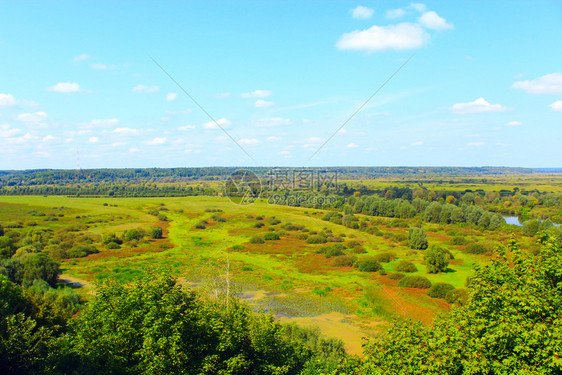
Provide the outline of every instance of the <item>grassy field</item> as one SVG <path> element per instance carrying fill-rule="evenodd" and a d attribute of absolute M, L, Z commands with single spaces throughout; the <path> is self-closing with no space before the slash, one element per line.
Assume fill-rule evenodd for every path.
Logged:
<path fill-rule="evenodd" d="M 69 226 L 98 238 L 107 233 L 121 234 L 126 229 L 141 228 L 147 231 L 159 225 L 165 234 L 163 239 L 141 241 L 133 244 L 126 243 L 118 249 L 101 248 L 98 254 L 63 261 L 62 279 L 83 284 L 79 290 L 87 299 L 98 281 L 112 277 L 126 281 L 150 270 L 163 270 L 177 276 L 187 286 L 208 287 L 223 283 L 227 271 L 237 293 L 258 309 L 269 311 L 283 320 L 318 326 L 327 334 L 344 340 L 350 353 L 360 353 L 361 336 L 374 334 L 394 316 L 409 316 L 430 324 L 435 314 L 450 308 L 445 301 L 428 297 L 425 290 L 397 287 L 398 282 L 379 272 L 361 272 L 351 267 L 336 267 L 331 259 L 315 252 L 325 244 L 309 244 L 298 234 L 320 232 L 327 232 L 346 241 L 358 241 L 369 256 L 392 251 L 398 259 L 383 264 L 385 271 L 390 274 L 399 260 L 408 260 L 417 265 L 417 274 L 425 276 L 433 282 L 442 281 L 463 288 L 475 262 L 487 262 L 488 256 L 467 254 L 464 247 L 449 244 L 453 236 L 462 236 L 471 241 L 483 241 L 491 246 L 509 239 L 508 231 L 482 232 L 471 227 L 424 224 L 430 244 L 442 244 L 454 255 L 447 273 L 427 274 L 423 260 L 423 252 L 410 250 L 405 239 L 409 228 L 393 226 L 393 219 L 377 218 L 358 215 L 362 221 L 381 230 L 377 236 L 322 220 L 325 211 L 272 205 L 263 201 L 247 206 L 235 205 L 226 198 L 214 197 L 163 198 L 70 198 L 58 196 L 1 196 L 0 201 L 0 215 L 3 224 L 23 224 L 23 230 L 46 228 L 55 231 Z M 280 234 L 280 239 L 258 244 L 249 243 L 252 237 L 272 232 Z M 150 213 L 151 209 L 167 215 L 168 221 L 162 221 Z M 304 227 L 299 230 L 286 230 L 282 227 L 288 223 Z M 524 246 L 531 246 L 531 239 L 521 238 Z"/>

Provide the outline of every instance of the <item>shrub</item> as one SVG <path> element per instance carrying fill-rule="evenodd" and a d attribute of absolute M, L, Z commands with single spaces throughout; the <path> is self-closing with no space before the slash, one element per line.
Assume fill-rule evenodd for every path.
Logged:
<path fill-rule="evenodd" d="M 102 239 L 102 243 L 107 245 L 108 244 L 112 242 L 117 244 L 119 245 L 123 243 L 123 241 L 114 233 L 108 233 L 104 235 Z"/>
<path fill-rule="evenodd" d="M 275 218 L 276 217 L 271 217 L 268 221 L 270 225 L 276 225 L 280 223 L 282 222 L 280 220 Z"/>
<path fill-rule="evenodd" d="M 388 278 L 394 280 L 400 280 L 404 278 L 406 276 L 402 273 L 396 272 L 398 273 L 390 273 L 388 274 Z"/>
<path fill-rule="evenodd" d="M 258 236 L 253 236 L 255 237 L 250 238 L 249 242 L 252 244 L 261 244 L 265 243 L 264 239 L 262 237 Z"/>
<path fill-rule="evenodd" d="M 342 256 L 336 256 L 333 263 L 335 267 L 350 267 L 352 266 L 354 261 L 353 258 L 350 257 L 345 255 L 340 255 Z"/>
<path fill-rule="evenodd" d="M 451 290 L 455 289 L 453 285 L 446 283 L 442 282 L 438 282 L 434 284 L 430 288 L 427 293 L 430 297 L 435 298 L 445 298 L 448 292 L 453 291 Z"/>
<path fill-rule="evenodd" d="M 482 244 L 478 243 L 474 243 L 467 247 L 466 251 L 467 253 L 476 254 L 484 254 L 488 252 L 489 250 Z"/>
<path fill-rule="evenodd" d="M 401 279 L 398 285 L 400 287 L 408 288 L 429 289 L 431 286 L 431 281 L 426 278 L 422 276 L 410 275 Z"/>
<path fill-rule="evenodd" d="M 434 273 L 445 272 L 449 264 L 449 258 L 448 251 L 440 247 L 436 246 L 432 246 L 424 255 L 424 259 L 426 267 L 428 273 Z"/>
<path fill-rule="evenodd" d="M 106 248 L 109 249 L 119 249 L 120 247 L 120 245 L 114 242 L 109 242 L 111 243 L 106 244 Z"/>
<path fill-rule="evenodd" d="M 206 228 L 205 223 L 206 222 L 201 221 L 203 222 L 200 222 L 195 225 L 195 229 L 204 229 Z"/>
<path fill-rule="evenodd" d="M 225 218 L 218 216 L 213 216 L 213 219 L 217 222 L 226 222 L 227 220 Z"/>
<path fill-rule="evenodd" d="M 465 304 L 468 298 L 468 293 L 466 289 L 453 289 L 448 292 L 445 296 L 445 299 L 449 304 L 458 303 L 462 305 Z"/>
<path fill-rule="evenodd" d="M 453 245 L 465 245 L 466 243 L 466 237 L 456 236 L 452 238 L 451 243 Z"/>
<path fill-rule="evenodd" d="M 408 273 L 417 272 L 417 268 L 414 263 L 404 260 L 400 260 L 394 267 L 395 271 Z"/>
<path fill-rule="evenodd" d="M 353 253 L 358 254 L 362 254 L 367 253 L 363 246 L 359 245 L 360 246 L 356 246 L 349 250 Z"/>
<path fill-rule="evenodd" d="M 163 214 L 159 214 L 158 217 L 159 220 L 162 221 L 166 221 L 168 220 L 167 216 Z"/>
<path fill-rule="evenodd" d="M 125 241 L 140 240 L 144 237 L 144 231 L 139 230 L 135 229 L 131 229 L 129 230 L 125 230 L 123 234 L 123 238 Z"/>
<path fill-rule="evenodd" d="M 262 228 L 264 225 L 264 223 L 262 222 L 257 222 L 252 226 L 255 228 Z"/>
<path fill-rule="evenodd" d="M 396 259 L 397 258 L 395 253 L 391 252 L 384 252 L 375 255 L 375 258 L 378 262 L 387 263 Z"/>
<path fill-rule="evenodd" d="M 151 231 L 151 238 L 156 239 L 160 239 L 163 237 L 163 233 L 162 228 L 158 227 L 153 227 Z"/>
<path fill-rule="evenodd" d="M 266 233 L 263 238 L 265 240 L 279 240 L 280 238 L 279 234 L 275 232 L 268 232 L 270 233 Z"/>
<path fill-rule="evenodd" d="M 153 210 L 149 210 L 148 213 L 149 214 L 154 216 L 158 216 L 160 214 L 158 210 L 152 209 Z"/>
<path fill-rule="evenodd" d="M 306 241 L 309 244 L 315 244 L 326 243 L 327 241 L 327 240 L 324 236 L 316 235 L 312 235 L 308 237 Z"/>
<path fill-rule="evenodd" d="M 309 236 L 308 234 L 304 233 L 299 233 L 295 235 L 295 238 L 301 240 L 307 240 Z"/>
<path fill-rule="evenodd" d="M 422 250 L 427 249 L 428 245 L 427 237 L 425 231 L 421 228 L 414 227 L 409 229 L 408 243 L 411 249 L 417 249 Z"/>
<path fill-rule="evenodd" d="M 362 272 L 375 272 L 382 269 L 381 265 L 377 260 L 372 257 L 363 257 L 362 259 L 358 260 L 357 265 L 358 270 Z"/>
<path fill-rule="evenodd" d="M 77 258 L 84 257 L 88 255 L 98 253 L 99 251 L 95 246 L 91 245 L 77 245 L 72 248 L 66 252 L 67 258 Z"/>

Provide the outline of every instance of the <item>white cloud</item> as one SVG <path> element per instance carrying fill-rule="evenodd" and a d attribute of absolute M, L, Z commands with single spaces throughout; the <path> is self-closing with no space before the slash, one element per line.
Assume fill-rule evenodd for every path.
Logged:
<path fill-rule="evenodd" d="M 429 34 L 419 25 L 410 23 L 401 23 L 396 25 L 380 26 L 375 25 L 368 29 L 361 31 L 357 30 L 343 35 L 335 46 L 341 50 L 354 50 L 370 52 L 389 50 L 405 50 L 419 48 L 423 46 L 429 38 Z"/>
<path fill-rule="evenodd" d="M 265 140 L 270 142 L 277 141 L 281 141 L 283 138 L 275 136 L 270 136 Z"/>
<path fill-rule="evenodd" d="M 510 126 L 520 126 L 523 124 L 519 121 L 510 121 L 505 125 Z"/>
<path fill-rule="evenodd" d="M 284 150 L 282 151 L 280 151 L 276 154 L 281 155 L 290 155 L 290 151 Z"/>
<path fill-rule="evenodd" d="M 411 146 L 419 146 L 423 145 L 423 142 L 421 141 L 416 141 L 418 142 L 414 142 L 409 145 Z"/>
<path fill-rule="evenodd" d="M 227 92 L 225 93 L 219 93 L 215 95 L 216 97 L 217 98 L 222 99 L 230 97 L 231 95 L 231 94 Z"/>
<path fill-rule="evenodd" d="M 256 144 L 259 143 L 258 139 L 252 138 L 253 139 L 249 139 L 245 138 L 246 139 L 239 139 L 238 142 L 240 144 L 248 145 L 252 144 Z"/>
<path fill-rule="evenodd" d="M 0 93 L 0 108 L 14 107 L 17 103 L 14 97 L 10 94 L 4 94 Z"/>
<path fill-rule="evenodd" d="M 259 108 L 264 108 L 269 107 L 275 104 L 274 103 L 274 102 L 267 101 L 260 99 L 259 99 L 254 103 L 254 107 Z"/>
<path fill-rule="evenodd" d="M 218 125 L 223 128 L 230 126 L 231 122 L 225 118 L 222 118 L 217 120 L 215 121 L 217 122 L 211 121 L 204 124 L 203 123 L 203 127 L 206 129 L 219 129 L 219 127 Z"/>
<path fill-rule="evenodd" d="M 108 119 L 96 119 L 91 121 L 87 126 L 87 127 L 92 128 L 106 128 L 113 127 L 117 125 L 118 125 L 119 121 L 117 118 L 112 118 Z"/>
<path fill-rule="evenodd" d="M 467 146 L 470 147 L 478 147 L 483 146 L 486 144 L 483 142 L 471 142 L 467 143 Z"/>
<path fill-rule="evenodd" d="M 393 19 L 400 18 L 404 16 L 406 12 L 403 9 L 399 8 L 398 9 L 388 10 L 386 13 L 386 17 L 389 18 Z"/>
<path fill-rule="evenodd" d="M 274 118 L 270 118 L 260 119 L 253 122 L 252 123 L 253 126 L 260 127 L 270 127 L 285 126 L 290 125 L 293 123 L 291 119 L 287 118 L 275 117 Z"/>
<path fill-rule="evenodd" d="M 88 141 L 91 143 L 97 143 L 99 140 L 99 138 L 97 137 L 90 137 Z"/>
<path fill-rule="evenodd" d="M 357 148 L 361 147 L 357 144 L 352 142 L 351 144 L 350 142 L 347 146 L 347 148 Z"/>
<path fill-rule="evenodd" d="M 138 85 L 132 88 L 133 93 L 134 92 L 141 93 L 154 93 L 159 91 L 159 86 L 145 86 L 141 84 Z"/>
<path fill-rule="evenodd" d="M 373 8 L 369 8 L 364 6 L 357 6 L 357 7 L 350 10 L 351 14 L 352 12 L 352 17 L 358 19 L 370 19 L 374 12 Z"/>
<path fill-rule="evenodd" d="M 411 8 L 416 10 L 420 12 L 424 12 L 426 9 L 426 5 L 422 3 L 412 3 L 408 6 Z"/>
<path fill-rule="evenodd" d="M 72 82 L 60 82 L 46 89 L 49 91 L 61 93 L 73 93 L 82 91 L 78 83 Z"/>
<path fill-rule="evenodd" d="M 553 111 L 558 112 L 562 112 L 562 100 L 559 100 L 549 105 Z"/>
<path fill-rule="evenodd" d="M 108 69 L 108 66 L 106 64 L 96 63 L 91 65 L 91 68 L 97 70 L 104 70 Z"/>
<path fill-rule="evenodd" d="M 507 108 L 499 104 L 491 104 L 483 98 L 479 98 L 474 101 L 467 103 L 456 103 L 450 108 L 451 112 L 459 114 L 481 113 L 488 112 L 497 112 L 506 111 Z"/>
<path fill-rule="evenodd" d="M 15 115 L 15 120 L 26 123 L 26 124 L 31 125 L 35 124 L 36 125 L 42 125 L 43 121 L 47 120 L 48 116 L 47 113 L 43 112 L 37 112 L 33 113 L 23 113 L 16 116 Z"/>
<path fill-rule="evenodd" d="M 447 22 L 444 18 L 440 17 L 435 11 L 430 11 L 423 14 L 419 19 L 420 24 L 427 28 L 435 30 L 440 30 L 451 29 L 455 27 L 451 24 L 447 23 Z"/>
<path fill-rule="evenodd" d="M 528 93 L 533 94 L 555 94 L 562 93 L 562 73 L 551 73 L 553 74 L 548 74 L 533 80 L 521 81 L 517 81 L 510 87 L 516 89 L 520 89 Z"/>
<path fill-rule="evenodd" d="M 184 125 L 186 126 L 179 127 L 178 130 L 183 131 L 194 129 L 196 128 L 195 126 L 191 125 Z"/>
<path fill-rule="evenodd" d="M 242 96 L 244 98 L 263 98 L 268 97 L 272 95 L 272 92 L 268 90 L 255 90 L 255 91 L 248 93 L 243 93 Z"/>
<path fill-rule="evenodd" d="M 140 151 L 140 149 L 135 147 L 131 148 L 129 150 L 130 153 L 135 153 Z"/>
<path fill-rule="evenodd" d="M 122 142 L 115 142 L 110 145 L 113 147 L 118 147 L 126 145 L 126 143 Z"/>
<path fill-rule="evenodd" d="M 339 129 L 338 132 L 338 133 L 343 134 L 347 133 L 347 130 L 342 128 L 343 129 Z"/>
<path fill-rule="evenodd" d="M 319 137 L 310 137 L 308 140 L 308 141 L 316 143 L 319 142 L 321 142 L 323 139 Z"/>
<path fill-rule="evenodd" d="M 4 125 L 0 125 L 0 138 L 7 138 L 12 137 L 22 132 L 21 131 L 20 129 L 14 128 L 7 124 L 2 124 Z"/>
<path fill-rule="evenodd" d="M 42 140 L 43 142 L 54 141 L 52 140 L 57 140 L 58 138 L 51 135 L 49 135 L 45 136 Z"/>
<path fill-rule="evenodd" d="M 168 93 L 166 96 L 166 101 L 170 102 L 172 101 L 174 101 L 178 98 L 178 94 L 176 93 Z"/>
<path fill-rule="evenodd" d="M 82 61 L 86 60 L 90 58 L 90 56 L 86 54 L 82 54 L 77 56 L 72 60 L 77 61 Z"/>
<path fill-rule="evenodd" d="M 164 137 L 157 137 L 150 141 L 145 142 L 150 145 L 161 145 L 166 143 L 167 139 Z"/>
<path fill-rule="evenodd" d="M 138 131 L 138 129 L 128 128 L 117 128 L 113 130 L 113 133 L 124 135 L 131 134 L 136 134 Z"/>

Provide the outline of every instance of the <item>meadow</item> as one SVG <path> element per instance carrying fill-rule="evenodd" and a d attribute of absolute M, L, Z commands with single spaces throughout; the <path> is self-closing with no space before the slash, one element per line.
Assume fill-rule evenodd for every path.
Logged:
<path fill-rule="evenodd" d="M 533 249 L 535 240 L 513 226 L 506 226 L 500 231 L 482 230 L 464 223 L 452 225 L 423 223 L 429 244 L 445 247 L 452 257 L 445 273 L 427 273 L 422 251 L 412 250 L 408 244 L 408 226 L 421 225 L 417 219 L 394 219 L 357 214 L 362 228 L 354 229 L 322 219 L 328 210 L 272 205 L 263 200 L 244 206 L 235 204 L 226 198 L 205 196 L 153 198 L 83 198 L 59 196 L 0 196 L 0 215 L 3 225 L 20 231 L 57 230 L 68 228 L 75 232 L 87 233 L 99 248 L 99 253 L 62 261 L 60 281 L 82 287 L 75 289 L 86 299 L 90 298 L 98 282 L 108 278 L 129 281 L 152 270 L 163 271 L 177 277 L 186 285 L 211 291 L 227 285 L 257 310 L 270 312 L 283 321 L 294 321 L 301 325 L 316 325 L 327 335 L 343 339 L 349 353 L 360 354 L 362 337 L 375 335 L 386 327 L 393 317 L 411 317 L 429 325 L 436 315 L 451 308 L 445 300 L 428 296 L 426 289 L 398 287 L 399 279 L 393 277 L 398 262 L 406 260 L 414 264 L 417 270 L 410 275 L 426 276 L 432 283 L 445 282 L 459 289 L 464 288 L 475 263 L 487 263 L 490 254 L 471 254 L 466 251 L 468 243 L 480 243 L 491 249 L 515 236 L 524 248 Z M 348 264 L 342 264 L 323 253 L 323 247 L 341 242 L 349 258 L 391 255 L 380 262 L 384 268 L 375 272 L 363 272 Z M 121 237 L 126 230 L 141 229 L 147 232 L 156 227 L 162 228 L 163 238 L 154 239 L 146 237 L 138 241 L 127 241 L 117 248 L 109 248 L 102 244 L 103 237 L 112 232 Z M 306 239 L 320 234 L 331 239 L 328 243 L 312 243 Z M 366 233 L 365 228 L 376 228 L 376 235 Z M 466 239 L 461 243 L 453 240 L 460 237 Z"/>

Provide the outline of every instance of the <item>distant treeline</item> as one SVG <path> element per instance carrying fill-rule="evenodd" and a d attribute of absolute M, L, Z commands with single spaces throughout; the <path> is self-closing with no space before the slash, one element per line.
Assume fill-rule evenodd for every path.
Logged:
<path fill-rule="evenodd" d="M 0 187 L 11 186 L 53 185 L 79 183 L 110 182 L 119 182 L 119 183 L 148 181 L 167 182 L 174 182 L 202 180 L 224 179 L 238 169 L 248 169 L 260 176 L 266 176 L 268 172 L 278 167 L 206 167 L 204 168 L 146 168 L 112 169 L 57 170 L 34 170 L 12 171 L 0 171 Z M 473 167 L 469 168 L 457 167 L 327 167 L 314 169 L 324 169 L 337 172 L 341 179 L 348 179 L 396 176 L 458 176 L 508 174 L 526 174 L 535 173 L 540 171 L 526 168 L 488 167 Z"/>

